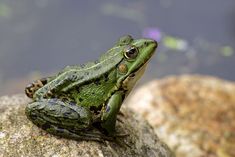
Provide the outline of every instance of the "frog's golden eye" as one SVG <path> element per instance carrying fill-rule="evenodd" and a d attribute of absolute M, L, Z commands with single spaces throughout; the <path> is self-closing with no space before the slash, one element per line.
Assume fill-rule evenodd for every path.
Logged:
<path fill-rule="evenodd" d="M 124 55 L 127 59 L 135 59 L 137 57 L 138 53 L 138 49 L 136 47 L 132 46 L 129 47 L 125 50 Z"/>

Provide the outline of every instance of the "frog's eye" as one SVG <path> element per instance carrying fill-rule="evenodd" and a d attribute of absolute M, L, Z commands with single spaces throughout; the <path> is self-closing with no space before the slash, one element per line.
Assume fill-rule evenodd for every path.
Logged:
<path fill-rule="evenodd" d="M 125 50 L 124 55 L 127 59 L 135 59 L 137 57 L 138 53 L 138 49 L 136 47 L 132 46 L 129 47 Z"/>

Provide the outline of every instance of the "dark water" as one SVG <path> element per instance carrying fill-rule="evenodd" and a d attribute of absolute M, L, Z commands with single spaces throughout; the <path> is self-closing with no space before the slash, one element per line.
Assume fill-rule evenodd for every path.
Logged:
<path fill-rule="evenodd" d="M 36 71 L 45 74 L 52 73 L 57 71 L 67 65 L 83 63 L 89 60 L 94 60 L 102 53 L 109 49 L 119 37 L 125 34 L 129 34 L 136 38 L 147 37 L 152 37 L 159 41 L 159 45 L 158 53 L 152 60 L 144 80 L 146 81 L 152 79 L 174 74 L 195 73 L 208 74 L 235 81 L 235 56 L 234 52 L 235 34 L 235 0 L 199 0 L 195 1 L 181 0 L 151 0 L 147 1 L 135 0 L 128 1 L 124 0 L 115 1 L 108 0 L 96 1 L 98 0 L 82 1 L 72 0 L 68 1 L 60 0 L 0 0 L 0 82 L 2 86 L 0 93 L 6 93 L 5 86 L 10 81 L 20 79 L 28 79 L 29 75 Z"/>

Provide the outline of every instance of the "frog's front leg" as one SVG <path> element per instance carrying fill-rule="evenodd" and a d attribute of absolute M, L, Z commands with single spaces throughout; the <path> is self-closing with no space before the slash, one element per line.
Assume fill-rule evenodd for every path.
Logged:
<path fill-rule="evenodd" d="M 115 127 L 116 123 L 117 115 L 119 112 L 121 106 L 125 97 L 125 93 L 122 91 L 117 91 L 112 95 L 107 104 L 106 107 L 105 111 L 103 111 L 101 119 L 102 123 L 101 122 L 101 126 L 106 132 L 107 130 L 108 135 L 113 135 L 115 131 Z"/>
<path fill-rule="evenodd" d="M 99 133 L 92 131 L 93 130 L 88 128 L 91 128 L 92 121 L 92 117 L 91 112 L 87 108 L 79 106 L 76 104 L 72 102 L 64 102 L 58 99 L 43 99 L 43 100 L 35 102 L 28 104 L 25 111 L 27 116 L 34 124 L 50 133 L 55 135 L 73 139 L 80 140 L 92 140 L 101 141 L 105 139 L 106 140 L 111 140 L 110 137 L 107 137 Z"/>

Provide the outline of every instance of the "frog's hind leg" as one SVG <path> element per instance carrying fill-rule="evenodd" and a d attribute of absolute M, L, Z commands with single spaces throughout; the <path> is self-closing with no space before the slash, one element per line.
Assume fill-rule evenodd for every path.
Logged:
<path fill-rule="evenodd" d="M 29 84 L 25 87 L 25 93 L 29 98 L 33 98 L 34 93 L 40 88 L 42 87 L 50 81 L 52 77 L 46 77 L 48 78 L 43 78 L 36 80 Z"/>
<path fill-rule="evenodd" d="M 52 99 L 48 100 L 47 99 L 43 100 L 31 103 L 26 107 L 26 114 L 27 116 L 34 124 L 50 133 L 56 135 L 72 139 L 81 140 L 91 140 L 96 141 L 111 140 L 111 137 L 107 137 L 101 133 L 91 130 L 92 122 L 91 112 L 87 108 L 79 106 L 77 104 L 70 102 L 64 102 L 58 99 Z"/>

